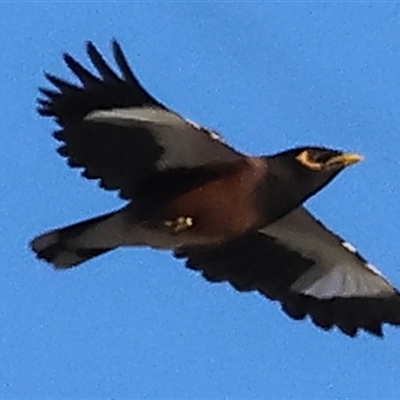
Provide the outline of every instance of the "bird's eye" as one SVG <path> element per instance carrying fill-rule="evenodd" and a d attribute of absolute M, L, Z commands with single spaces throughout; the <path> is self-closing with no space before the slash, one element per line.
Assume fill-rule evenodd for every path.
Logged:
<path fill-rule="evenodd" d="M 328 151 L 310 150 L 303 150 L 295 159 L 301 164 L 311 170 L 318 171 L 324 169 L 333 169 L 344 168 L 354 164 L 364 159 L 364 157 L 356 153 L 345 153 Z"/>
<path fill-rule="evenodd" d="M 325 153 L 316 153 L 309 150 L 303 150 L 296 158 L 296 160 L 301 164 L 306 167 L 312 170 L 320 170 L 324 168 L 325 164 L 329 159 L 330 157 Z"/>

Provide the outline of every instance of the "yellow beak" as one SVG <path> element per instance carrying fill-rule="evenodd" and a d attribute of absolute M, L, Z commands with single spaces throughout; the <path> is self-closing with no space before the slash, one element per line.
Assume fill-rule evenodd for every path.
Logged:
<path fill-rule="evenodd" d="M 332 158 L 328 161 L 327 161 L 325 165 L 328 166 L 335 164 L 340 164 L 344 166 L 342 167 L 346 167 L 354 164 L 364 160 L 363 156 L 356 153 L 346 153 Z"/>

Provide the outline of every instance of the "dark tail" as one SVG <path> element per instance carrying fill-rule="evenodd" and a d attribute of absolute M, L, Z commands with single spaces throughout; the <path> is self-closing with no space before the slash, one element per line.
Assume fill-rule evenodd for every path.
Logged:
<path fill-rule="evenodd" d="M 51 231 L 36 237 L 30 244 L 32 250 L 36 253 L 37 257 L 51 263 L 56 269 L 65 269 L 73 267 L 94 257 L 98 256 L 116 248 L 120 244 L 121 236 L 119 233 L 122 228 L 121 224 L 121 220 L 118 216 L 119 212 L 116 211 L 62 228 Z"/>

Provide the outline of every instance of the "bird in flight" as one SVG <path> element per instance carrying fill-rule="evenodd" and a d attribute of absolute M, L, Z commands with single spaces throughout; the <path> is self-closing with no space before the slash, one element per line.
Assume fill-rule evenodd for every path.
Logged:
<path fill-rule="evenodd" d="M 230 147 L 217 132 L 191 122 L 165 106 L 145 90 L 133 73 L 119 44 L 113 40 L 112 49 L 118 72 L 114 71 L 91 42 L 87 42 L 87 54 L 97 73 L 93 74 L 70 55 L 64 53 L 64 62 L 81 83 L 77 85 L 51 74 L 45 74 L 52 88 L 41 88 L 38 109 L 40 115 L 53 118 L 58 127 L 52 136 L 61 143 L 58 152 L 72 168 L 81 168 L 84 178 L 96 180 L 103 189 L 116 191 L 129 203 L 116 211 L 42 234 L 30 243 L 38 258 L 51 263 L 57 270 L 70 268 L 122 246 L 147 246 L 152 248 L 173 250 L 175 257 L 185 259 L 186 267 L 199 272 L 209 282 L 228 282 L 239 291 L 257 291 L 267 298 L 280 303 L 283 311 L 292 318 L 300 320 L 308 316 L 314 324 L 325 330 L 335 327 L 350 336 L 355 336 L 360 329 L 381 337 L 383 323 L 400 325 L 400 296 L 395 287 L 350 244 L 328 229 L 303 207 L 303 203 L 325 186 L 344 169 L 362 159 L 360 155 L 322 147 L 298 147 L 268 156 L 248 156 Z"/>

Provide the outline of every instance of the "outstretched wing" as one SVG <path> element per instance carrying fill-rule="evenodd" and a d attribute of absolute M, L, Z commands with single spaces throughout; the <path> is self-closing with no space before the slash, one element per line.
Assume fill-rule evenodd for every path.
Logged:
<path fill-rule="evenodd" d="M 38 110 L 41 115 L 53 117 L 62 128 L 54 133 L 55 138 L 63 143 L 58 152 L 68 159 L 69 166 L 84 168 L 83 175 L 90 179 L 100 179 L 100 187 L 111 190 L 119 190 L 123 198 L 134 198 L 142 184 L 158 174 L 177 169 L 182 170 L 235 162 L 244 157 L 226 144 L 217 133 L 184 119 L 161 104 L 144 89 L 132 72 L 118 43 L 114 40 L 112 44 L 115 61 L 120 71 L 121 77 L 111 69 L 91 42 L 87 43 L 87 54 L 100 76 L 95 76 L 68 54 L 63 55 L 67 65 L 83 85 L 77 86 L 50 74 L 45 75 L 54 88 L 40 90 L 43 97 L 38 100 L 39 105 Z"/>
<path fill-rule="evenodd" d="M 382 323 L 400 325 L 400 294 L 376 269 L 364 260 L 354 247 L 327 229 L 307 211 L 303 208 L 298 208 L 274 223 L 260 230 L 238 238 L 231 242 L 214 249 L 188 249 L 177 256 L 188 257 L 187 266 L 192 269 L 201 271 L 203 276 L 211 282 L 229 281 L 235 289 L 242 291 L 257 290 L 270 299 L 279 301 L 284 311 L 293 319 L 304 319 L 308 314 L 315 325 L 327 330 L 336 326 L 347 335 L 354 336 L 360 328 L 382 337 Z"/>

